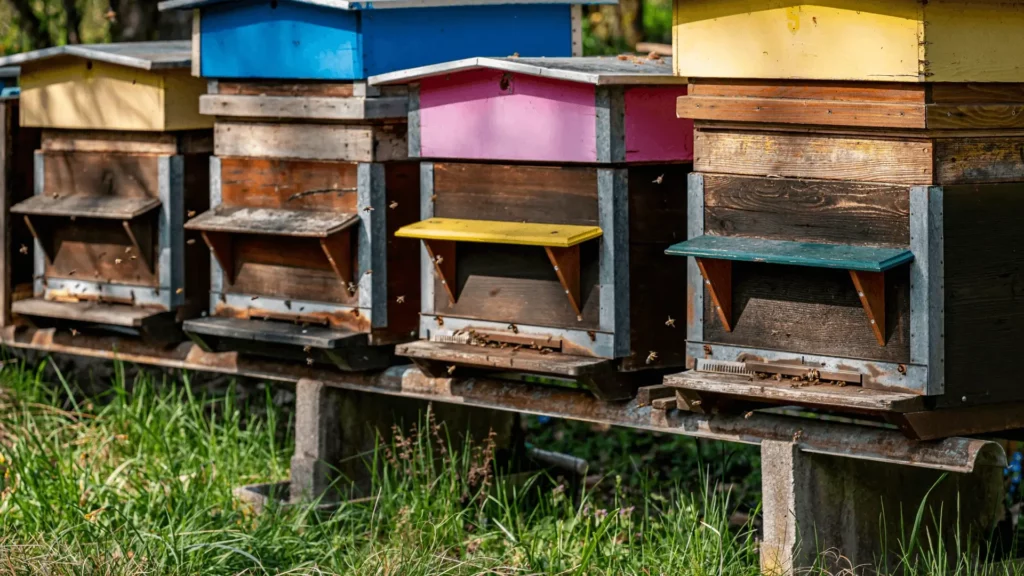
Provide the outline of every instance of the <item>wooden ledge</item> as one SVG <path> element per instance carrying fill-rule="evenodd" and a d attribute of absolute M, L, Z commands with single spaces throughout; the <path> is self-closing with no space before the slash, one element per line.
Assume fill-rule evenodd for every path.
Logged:
<path fill-rule="evenodd" d="M 910 393 L 864 388 L 860 386 L 843 386 L 822 384 L 794 387 L 792 382 L 787 379 L 777 381 L 771 378 L 763 379 L 752 376 L 693 371 L 664 376 L 664 384 L 677 389 L 680 409 L 687 409 L 697 412 L 710 412 L 718 397 L 738 398 L 756 403 L 811 406 L 866 412 L 911 412 L 922 410 L 924 405 L 922 396 Z"/>
<path fill-rule="evenodd" d="M 90 196 L 82 195 L 54 196 L 35 195 L 11 207 L 11 213 L 29 216 L 47 216 L 72 217 L 126 220 L 137 218 L 159 207 L 161 203 L 158 198 L 136 198 L 116 196 Z"/>
<path fill-rule="evenodd" d="M 248 341 L 272 343 L 302 347 L 309 346 L 314 348 L 332 350 L 351 345 L 361 345 L 367 342 L 367 334 L 318 326 L 304 325 L 281 321 L 269 320 L 207 317 L 196 319 L 186 320 L 183 325 L 184 332 L 192 334 Z"/>
<path fill-rule="evenodd" d="M 40 298 L 31 298 L 12 302 L 12 311 L 19 315 L 52 318 L 89 323 L 136 328 L 142 328 L 166 313 L 166 311 L 127 305 L 84 301 L 78 302 L 64 302 L 50 301 Z"/>
<path fill-rule="evenodd" d="M 358 214 L 321 211 L 219 206 L 188 221 L 185 225 L 185 229 L 209 232 L 233 233 L 324 238 L 337 233 L 356 224 L 359 220 Z"/>
<path fill-rule="evenodd" d="M 726 331 L 732 331 L 732 261 L 738 261 L 848 270 L 877 341 L 881 347 L 886 345 L 885 320 L 885 271 L 912 261 L 914 257 L 909 249 L 793 242 L 722 236 L 701 236 L 670 246 L 665 253 L 669 255 L 694 257 L 712 298 L 715 309 Z"/>
<path fill-rule="evenodd" d="M 458 242 L 490 243 L 561 248 L 572 247 L 602 235 L 601 227 L 594 226 L 565 225 L 443 218 L 431 218 L 426 220 L 402 227 L 395 233 L 397 237 Z"/>
<path fill-rule="evenodd" d="M 580 259 L 579 244 L 600 237 L 604 234 L 599 226 L 560 225 L 442 218 L 431 218 L 399 229 L 394 235 L 398 237 L 421 239 L 435 268 L 435 272 L 444 286 L 451 305 L 456 303 L 456 243 L 463 242 L 505 244 L 543 247 L 574 311 L 579 317 L 582 307 L 580 290 Z"/>

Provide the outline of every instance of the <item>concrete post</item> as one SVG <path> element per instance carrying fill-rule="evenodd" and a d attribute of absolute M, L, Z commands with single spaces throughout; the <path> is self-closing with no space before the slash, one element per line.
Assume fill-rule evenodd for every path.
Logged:
<path fill-rule="evenodd" d="M 437 422 L 445 425 L 454 447 L 458 449 L 468 440 L 478 443 L 494 430 L 497 449 L 508 451 L 520 436 L 514 425 L 517 421 L 515 413 L 448 404 L 434 403 L 408 398 L 375 394 L 336 388 L 319 381 L 304 379 L 296 383 L 295 452 L 291 462 L 291 480 L 290 497 L 292 501 L 324 495 L 330 501 L 338 494 L 324 494 L 333 485 L 339 488 L 354 487 L 357 493 L 365 493 L 370 486 L 372 475 L 369 465 L 378 438 L 385 442 L 391 441 L 394 426 L 404 431 L 423 420 L 428 410 L 432 411 Z"/>
<path fill-rule="evenodd" d="M 963 545 L 976 545 L 991 537 L 1004 512 L 1002 472 L 998 467 L 980 466 L 970 474 L 950 473 L 928 494 L 942 475 L 942 471 L 802 452 L 796 443 L 766 440 L 761 443 L 764 540 L 761 545 L 762 573 L 772 576 L 794 574 L 810 568 L 823 567 L 832 572 L 858 566 L 858 573 L 878 567 L 894 568 L 901 541 L 906 543 L 919 507 L 927 494 L 927 509 L 921 529 L 929 532 L 934 544 L 940 531 L 944 542 L 950 548 L 958 531 Z"/>

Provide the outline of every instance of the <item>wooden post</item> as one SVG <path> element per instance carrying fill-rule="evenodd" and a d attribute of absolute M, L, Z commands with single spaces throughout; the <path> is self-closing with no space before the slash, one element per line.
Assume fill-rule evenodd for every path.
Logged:
<path fill-rule="evenodd" d="M 12 292 L 11 253 L 12 249 L 9 210 L 11 203 L 11 193 L 10 186 L 13 163 L 13 127 L 17 119 L 14 115 L 15 107 L 8 101 L 0 100 L 0 233 L 4 239 L 0 248 L 0 294 L 0 326 L 5 327 L 11 324 L 12 318 L 11 310 Z"/>

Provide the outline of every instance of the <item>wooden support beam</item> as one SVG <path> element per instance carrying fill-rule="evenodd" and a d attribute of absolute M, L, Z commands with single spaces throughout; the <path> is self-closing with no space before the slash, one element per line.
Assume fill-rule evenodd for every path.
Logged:
<path fill-rule="evenodd" d="M 580 273 L 580 252 L 579 243 L 567 248 L 545 247 L 546 252 L 563 287 L 573 309 L 577 315 L 581 316 Z"/>
<path fill-rule="evenodd" d="M 850 270 L 850 274 L 860 300 L 869 320 L 875 336 L 880 346 L 885 346 L 886 342 L 885 323 L 885 272 L 867 272 Z"/>
<path fill-rule="evenodd" d="M 137 218 L 122 221 L 123 228 L 128 236 L 137 255 L 145 264 L 147 268 L 151 273 L 155 272 L 154 244 L 151 223 L 147 220 Z"/>
<path fill-rule="evenodd" d="M 431 261 L 433 262 L 435 271 L 444 286 L 450 302 L 453 306 L 456 301 L 456 264 L 455 260 L 456 252 L 456 245 L 455 241 L 437 240 L 423 240 L 426 249 Z"/>
<path fill-rule="evenodd" d="M 224 275 L 225 280 L 230 284 L 234 284 L 234 250 L 232 238 L 229 234 L 225 234 L 203 231 L 201 232 L 202 237 L 220 266 Z"/>
<path fill-rule="evenodd" d="M 728 260 L 701 258 L 695 258 L 698 266 L 708 288 L 718 315 L 726 331 L 732 332 L 732 262 Z"/>
<path fill-rule="evenodd" d="M 320 245 L 332 268 L 343 284 L 352 280 L 352 272 L 351 233 L 350 229 L 344 229 L 339 232 L 323 238 L 319 238 Z"/>

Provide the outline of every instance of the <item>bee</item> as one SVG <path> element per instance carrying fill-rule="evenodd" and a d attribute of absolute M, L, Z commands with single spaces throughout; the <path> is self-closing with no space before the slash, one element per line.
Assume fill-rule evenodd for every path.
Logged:
<path fill-rule="evenodd" d="M 743 415 L 744 419 L 748 419 L 752 417 L 754 414 L 753 410 L 748 412 Z"/>
<path fill-rule="evenodd" d="M 182 288 L 177 288 L 175 292 L 177 294 L 182 294 L 184 291 L 184 289 Z"/>
<path fill-rule="evenodd" d="M 444 325 L 444 321 L 442 317 L 441 316 L 437 316 L 436 319 L 438 326 L 442 326 Z"/>
<path fill-rule="evenodd" d="M 393 201 L 389 204 L 389 208 L 392 209 L 394 209 L 398 207 L 399 203 L 397 201 Z"/>
<path fill-rule="evenodd" d="M 258 298 L 259 300 L 259 296 L 252 296 L 251 299 L 253 301 L 257 300 Z"/>
<path fill-rule="evenodd" d="M 367 275 L 371 275 L 373 271 L 371 270 L 373 269 L 369 269 L 363 274 Z"/>
<path fill-rule="evenodd" d="M 375 209 L 371 206 L 367 206 L 363 208 L 364 213 L 365 212 L 371 212 Z"/>
<path fill-rule="evenodd" d="M 314 363 L 314 359 L 311 357 L 307 357 L 306 360 L 306 362 L 308 366 L 312 366 Z"/>
<path fill-rule="evenodd" d="M 670 316 L 668 316 L 668 318 L 666 322 L 665 323 L 666 326 L 670 327 L 675 328 L 675 324 L 676 320 Z"/>
<path fill-rule="evenodd" d="M 430 199 L 432 203 L 433 202 L 436 201 L 437 197 L 437 194 L 432 194 Z"/>
<path fill-rule="evenodd" d="M 24 255 L 24 254 L 28 254 L 28 248 L 26 245 L 22 244 L 19 249 L 19 252 Z"/>
<path fill-rule="evenodd" d="M 793 438 L 793 442 L 795 442 L 799 441 L 802 436 L 803 431 L 801 430 L 797 430 L 793 435 L 792 440 Z"/>
<path fill-rule="evenodd" d="M 72 336 L 75 337 L 75 336 L 79 335 L 79 331 L 73 328 L 71 328 L 70 331 Z"/>
<path fill-rule="evenodd" d="M 663 174 L 654 179 L 653 182 L 654 184 L 658 184 L 658 185 L 662 184 L 665 175 Z"/>
<path fill-rule="evenodd" d="M 189 210 L 187 213 L 187 217 L 191 218 L 195 216 L 196 215 L 196 211 L 194 210 Z"/>
<path fill-rule="evenodd" d="M 188 239 L 186 242 L 187 245 L 194 245 L 196 241 L 193 237 L 192 239 Z"/>
<path fill-rule="evenodd" d="M 72 269 L 68 274 L 70 276 L 74 276 L 77 271 L 76 269 Z"/>
<path fill-rule="evenodd" d="M 310 352 L 311 348 L 312 347 L 308 345 L 303 348 L 303 352 L 308 353 Z"/>
<path fill-rule="evenodd" d="M 441 255 L 437 255 L 434 260 L 436 265 L 440 265 L 444 260 L 442 256 Z"/>
<path fill-rule="evenodd" d="M 454 372 L 456 368 L 455 364 L 447 367 L 447 374 L 451 376 Z"/>
<path fill-rule="evenodd" d="M 122 263 L 122 260 L 119 258 L 115 258 L 114 262 L 116 266 Z"/>
<path fill-rule="evenodd" d="M 658 357 L 657 353 L 654 351 L 650 351 L 646 359 L 646 364 L 650 364 L 655 361 Z"/>
<path fill-rule="evenodd" d="M 137 256 L 135 255 L 131 255 L 130 258 L 132 260 L 136 260 L 137 258 Z"/>
<path fill-rule="evenodd" d="M 508 327 L 514 334 L 518 334 L 519 332 L 518 327 L 514 324 L 509 324 Z"/>
<path fill-rule="evenodd" d="M 518 58 L 520 57 L 518 52 L 514 52 L 510 57 L 511 58 Z"/>
<path fill-rule="evenodd" d="M 625 54 L 619 54 L 617 57 L 618 60 L 624 61 L 629 59 L 629 56 Z"/>
<path fill-rule="evenodd" d="M 405 297 L 404 295 L 400 295 L 396 297 L 396 303 L 401 304 L 405 302 Z"/>
<path fill-rule="evenodd" d="M 356 292 L 357 288 L 357 287 L 353 282 L 349 282 L 347 286 L 347 290 L 350 294 L 354 294 Z"/>
<path fill-rule="evenodd" d="M 60 195 L 59 193 L 54 193 L 53 195 L 52 193 L 52 198 L 57 199 L 61 196 Z"/>
<path fill-rule="evenodd" d="M 133 247 L 129 246 L 125 248 L 124 252 L 127 254 L 131 252 Z"/>

